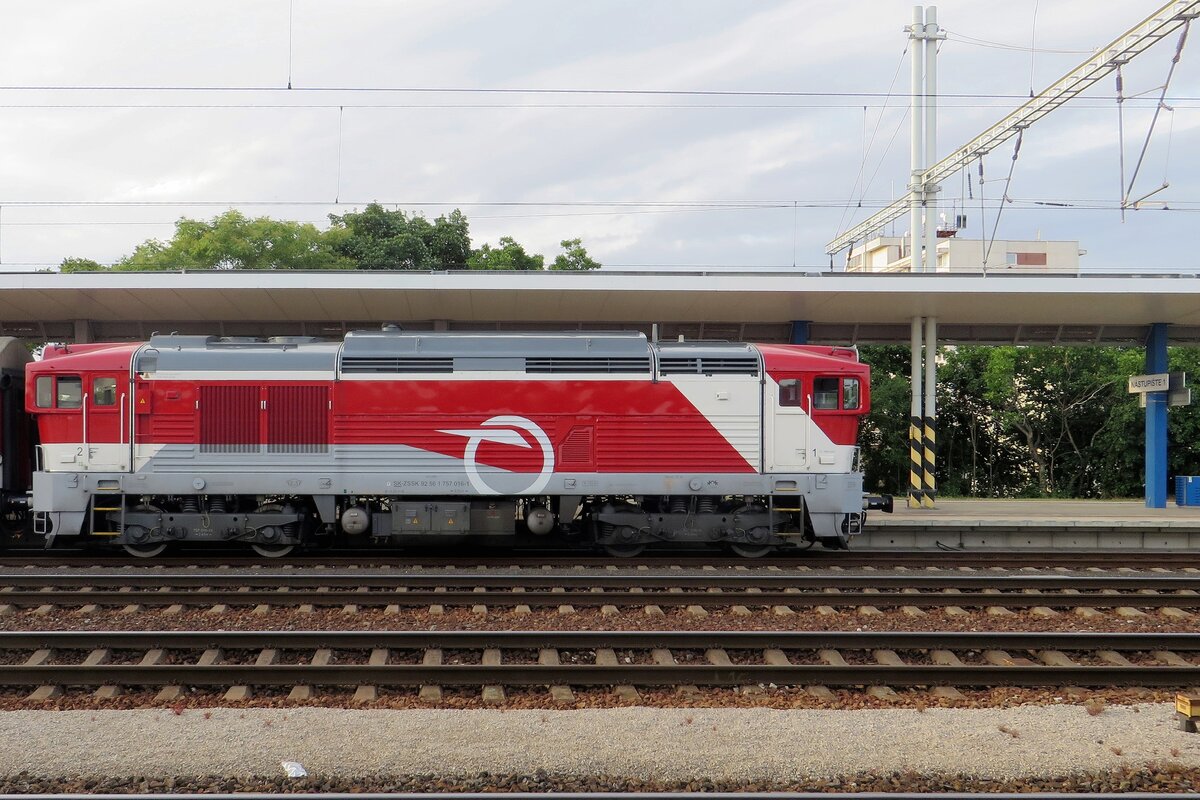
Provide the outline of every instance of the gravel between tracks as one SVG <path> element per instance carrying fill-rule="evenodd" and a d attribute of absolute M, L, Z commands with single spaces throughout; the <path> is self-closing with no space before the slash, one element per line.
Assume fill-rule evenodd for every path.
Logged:
<path fill-rule="evenodd" d="M 464 608 L 448 608 L 441 614 L 431 614 L 421 607 L 387 615 L 382 609 L 363 607 L 347 613 L 339 607 L 321 608 L 308 613 L 278 607 L 261 614 L 242 606 L 214 614 L 204 607 L 186 609 L 176 614 L 164 613 L 164 609 L 147 607 L 130 614 L 114 608 L 84 613 L 70 607 L 43 614 L 27 608 L 0 615 L 0 630 L 374 630 L 751 630 L 976 631 L 981 630 L 1016 631 L 1195 632 L 1200 615 L 1172 620 L 1148 608 L 1145 616 L 1128 618 L 1107 611 L 1098 617 L 1083 618 L 1067 610 L 1047 619 L 1022 610 L 1010 616 L 992 616 L 977 608 L 966 616 L 951 616 L 941 609 L 930 609 L 924 616 L 914 617 L 890 608 L 869 616 L 847 608 L 828 615 L 798 607 L 793 615 L 779 616 L 769 608 L 756 607 L 748 617 L 717 607 L 703 617 L 693 616 L 680 607 L 666 607 L 662 616 L 648 614 L 640 607 L 628 607 L 615 616 L 604 616 L 598 609 L 582 607 L 566 614 L 541 609 L 519 615 L 510 608 L 495 608 L 481 615 Z M 653 596 L 647 596 L 647 605 L 653 604 Z M 136 595 L 131 595 L 130 603 L 136 605 Z"/>
<path fill-rule="evenodd" d="M 703 776 L 684 781 L 647 780 L 607 775 L 577 776 L 552 774 L 540 770 L 531 774 L 481 773 L 467 776 L 411 775 L 384 774 L 361 777 L 312 776 L 294 780 L 276 775 L 231 777 L 218 775 L 154 778 L 139 776 L 99 778 L 76 777 L 56 779 L 20 774 L 0 779 L 0 793 L 123 793 L 262 792 L 266 793 L 365 792 L 387 793 L 506 792 L 823 792 L 831 793 L 893 792 L 1084 792 L 1103 793 L 1126 792 L 1164 792 L 1193 793 L 1200 780 L 1200 771 L 1168 762 L 1090 773 L 1076 773 L 1038 778 L 990 779 L 962 774 L 924 775 L 912 772 L 860 773 L 832 778 L 812 778 L 794 781 L 718 781 Z"/>
<path fill-rule="evenodd" d="M 99 776 L 276 775 L 283 760 L 301 761 L 312 775 L 336 777 L 429 774 L 453 776 L 550 773 L 568 776 L 612 775 L 654 781 L 793 781 L 866 772 L 965 773 L 994 780 L 1103 771 L 1167 761 L 1192 769 L 1200 767 L 1200 736 L 1179 732 L 1168 704 L 1110 707 L 1094 716 L 1081 706 L 1024 707 L 986 710 L 780 711 L 765 709 L 677 709 L 631 708 L 576 711 L 354 711 L 334 709 L 217 709 L 176 713 L 170 710 L 44 712 L 16 711 L 0 713 L 0 774 L 54 777 Z"/>

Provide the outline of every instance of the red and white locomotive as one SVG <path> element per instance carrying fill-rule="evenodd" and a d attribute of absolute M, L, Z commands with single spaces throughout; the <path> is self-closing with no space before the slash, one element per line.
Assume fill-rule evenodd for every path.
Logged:
<path fill-rule="evenodd" d="M 39 440 L 31 501 L 34 530 L 51 542 L 105 536 L 137 556 L 155 555 L 171 542 L 245 542 L 267 557 L 325 537 L 383 543 L 555 534 L 601 545 L 614 553 L 633 554 L 652 542 L 714 542 L 751 557 L 799 540 L 843 547 L 862 527 L 864 503 L 856 442 L 859 421 L 869 408 L 869 368 L 848 348 L 694 342 L 649 343 L 641 333 L 433 333 L 384 330 L 349 333 L 341 343 L 296 336 L 258 339 L 156 334 L 148 343 L 51 346 L 25 370 L 25 409 L 35 420 Z"/>

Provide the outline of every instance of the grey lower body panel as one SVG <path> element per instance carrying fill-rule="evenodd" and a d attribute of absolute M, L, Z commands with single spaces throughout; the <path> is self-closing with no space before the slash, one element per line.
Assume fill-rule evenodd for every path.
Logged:
<path fill-rule="evenodd" d="M 820 474 L 664 473 L 555 473 L 545 476 L 481 468 L 491 492 L 482 492 L 461 472 L 400 473 L 386 469 L 376 472 L 307 471 L 280 466 L 270 470 L 232 474 L 224 470 L 198 468 L 185 471 L 122 473 L 37 472 L 34 476 L 33 512 L 47 515 L 55 535 L 70 536 L 83 532 L 92 497 L 219 495 L 316 497 L 320 506 L 332 507 L 331 499 L 354 496 L 412 498 L 478 498 L 493 495 L 522 497 L 639 496 L 774 496 L 776 506 L 806 508 L 816 538 L 847 538 L 860 531 L 862 512 L 862 476 L 857 473 Z"/>

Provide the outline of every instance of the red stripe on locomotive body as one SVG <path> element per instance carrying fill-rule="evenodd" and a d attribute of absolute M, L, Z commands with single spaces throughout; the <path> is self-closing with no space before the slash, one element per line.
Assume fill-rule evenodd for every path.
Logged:
<path fill-rule="evenodd" d="M 474 430 L 492 417 L 519 416 L 538 424 L 554 446 L 561 468 L 576 472 L 611 473 L 697 471 L 753 474 L 757 470 L 672 383 L 616 380 L 423 380 L 304 382 L 308 386 L 332 387 L 332 405 L 326 442 L 300 442 L 294 429 L 288 432 L 287 444 L 376 445 L 403 445 L 460 459 L 464 458 L 469 437 L 460 432 Z M 216 384 L 176 380 L 139 381 L 138 406 L 150 408 L 147 414 L 138 409 L 136 444 L 200 444 L 205 438 L 195 404 L 207 386 L 261 388 L 265 398 L 275 386 L 300 386 L 299 382 L 223 382 Z M 481 441 L 475 456 L 477 463 L 516 472 L 536 472 L 542 469 L 542 451 L 527 431 L 516 431 L 529 448 L 503 442 Z M 591 434 L 593 459 L 563 457 L 564 446 Z M 221 426 L 209 443 L 223 443 L 238 422 L 223 405 Z M 270 426 L 258 426 L 254 444 L 273 444 Z M 257 420 L 257 404 L 248 406 Z"/>

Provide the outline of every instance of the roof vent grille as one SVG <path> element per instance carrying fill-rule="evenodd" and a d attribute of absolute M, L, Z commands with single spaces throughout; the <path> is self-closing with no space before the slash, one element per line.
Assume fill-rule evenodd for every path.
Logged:
<path fill-rule="evenodd" d="M 750 375 L 757 376 L 759 372 L 758 358 L 734 358 L 700 357 L 683 358 L 679 357 L 664 357 L 659 360 L 659 370 L 662 375 L 700 374 L 707 375 L 725 374 Z"/>
<path fill-rule="evenodd" d="M 402 373 L 454 373 L 453 358 L 422 358 L 383 356 L 343 356 L 341 370 L 343 374 L 379 374 Z"/>
<path fill-rule="evenodd" d="M 603 374 L 622 373 L 650 373 L 650 359 L 634 357 L 590 358 L 566 357 L 537 357 L 525 359 L 525 371 L 529 374 L 582 373 L 599 373 Z"/>

